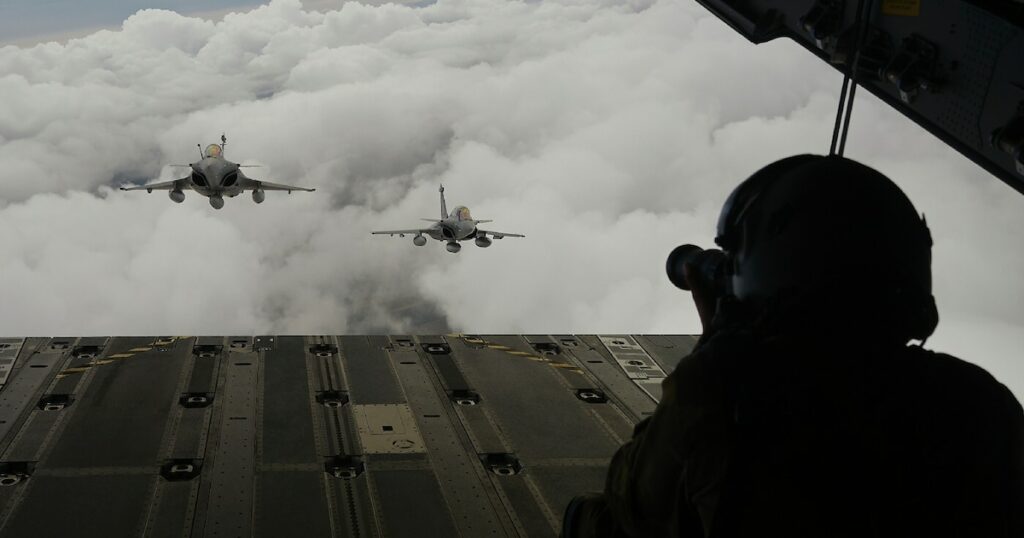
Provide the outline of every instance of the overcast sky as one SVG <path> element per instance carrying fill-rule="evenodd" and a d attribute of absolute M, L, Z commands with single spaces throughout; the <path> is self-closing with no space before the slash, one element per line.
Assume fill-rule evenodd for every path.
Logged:
<path fill-rule="evenodd" d="M 839 75 L 790 42 L 752 46 L 691 1 L 564 1 L 446 0 L 423 7 L 348 3 L 336 9 L 320 0 L 313 12 L 296 0 L 277 0 L 247 12 L 209 18 L 145 9 L 121 23 L 100 19 L 95 26 L 113 28 L 61 43 L 0 47 L 0 326 L 4 335 L 435 332 L 502 333 L 696 333 L 700 326 L 687 294 L 674 289 L 662 273 L 665 255 L 683 241 L 710 245 L 719 208 L 734 185 L 759 167 L 786 154 L 827 151 L 839 83 Z M 906 190 L 933 230 L 935 289 L 942 321 L 929 346 L 980 364 L 1024 397 L 1024 286 L 1019 231 L 1024 228 L 1024 198 L 863 91 L 859 94 L 847 154 L 879 169 Z M 165 164 L 194 162 L 197 144 L 210 143 L 227 131 L 229 159 L 264 166 L 251 176 L 318 188 L 317 193 L 270 193 L 259 207 L 247 196 L 229 200 L 220 212 L 194 193 L 178 206 L 161 193 L 116 192 L 118 184 L 177 177 Z M 369 230 L 410 227 L 438 214 L 437 185 L 444 182 L 450 206 L 464 204 L 496 230 L 528 234 L 526 239 L 502 239 L 485 251 L 468 243 L 459 255 L 448 254 L 439 242 L 416 248 L 409 239 L 369 236 Z M 0 8 L 38 15 L 58 3 L 5 1 Z M 69 23 L 36 28 L 39 36 L 74 32 Z M 0 35 L 0 42 L 31 41 L 33 35 Z"/>

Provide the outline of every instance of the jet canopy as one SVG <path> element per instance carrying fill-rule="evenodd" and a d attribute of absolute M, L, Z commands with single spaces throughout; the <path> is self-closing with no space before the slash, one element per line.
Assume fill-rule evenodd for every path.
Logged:
<path fill-rule="evenodd" d="M 456 217 L 460 221 L 468 220 L 472 220 L 471 216 L 470 211 L 467 207 L 463 206 L 458 206 L 452 211 L 452 215 Z"/>
<path fill-rule="evenodd" d="M 216 144 L 209 144 L 204 153 L 206 158 L 217 158 L 222 157 L 223 149 L 220 145 Z"/>

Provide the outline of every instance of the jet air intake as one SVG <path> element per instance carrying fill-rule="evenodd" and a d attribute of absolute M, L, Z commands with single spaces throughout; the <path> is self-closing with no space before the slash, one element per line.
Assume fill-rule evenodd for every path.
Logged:
<path fill-rule="evenodd" d="M 185 198 L 185 193 L 181 190 L 176 189 L 168 192 L 168 195 L 171 200 L 176 203 L 182 203 Z"/>
<path fill-rule="evenodd" d="M 211 206 L 215 209 L 220 209 L 224 206 L 224 202 L 223 198 L 219 195 L 209 196 L 209 202 Z"/>
<path fill-rule="evenodd" d="M 261 189 L 257 189 L 252 191 L 252 198 L 254 202 L 258 204 L 262 203 L 265 199 L 265 192 Z"/>
<path fill-rule="evenodd" d="M 461 249 L 461 245 L 458 243 L 453 241 L 448 243 L 447 242 L 446 248 L 449 252 L 454 253 L 458 253 Z"/>

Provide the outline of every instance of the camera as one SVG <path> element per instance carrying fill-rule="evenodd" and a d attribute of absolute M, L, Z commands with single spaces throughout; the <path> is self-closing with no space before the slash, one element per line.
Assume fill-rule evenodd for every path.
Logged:
<path fill-rule="evenodd" d="M 684 265 L 689 264 L 702 280 L 709 283 L 716 297 L 720 297 L 726 294 L 728 290 L 728 281 L 726 271 L 728 259 L 722 250 L 714 249 L 703 249 L 690 243 L 676 247 L 670 254 L 666 263 L 666 270 L 669 280 L 677 287 L 684 290 L 691 291 L 684 274 Z"/>

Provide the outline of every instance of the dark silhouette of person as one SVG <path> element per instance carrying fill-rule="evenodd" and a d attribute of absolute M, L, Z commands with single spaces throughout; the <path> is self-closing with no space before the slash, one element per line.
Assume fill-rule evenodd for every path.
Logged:
<path fill-rule="evenodd" d="M 801 537 L 1024 537 L 1024 412 L 1010 391 L 979 366 L 922 347 L 939 322 L 931 287 L 931 237 L 927 226 L 902 191 L 888 178 L 869 167 L 841 157 L 800 155 L 769 164 L 738 186 L 723 207 L 715 242 L 722 248 L 684 266 L 684 275 L 705 329 L 696 347 L 663 382 L 663 396 L 654 414 L 636 426 L 633 439 L 620 448 L 610 464 L 604 493 L 579 496 L 566 508 L 563 537 L 697 537 L 774 536 Z M 714 253 L 722 263 L 703 263 Z"/>

